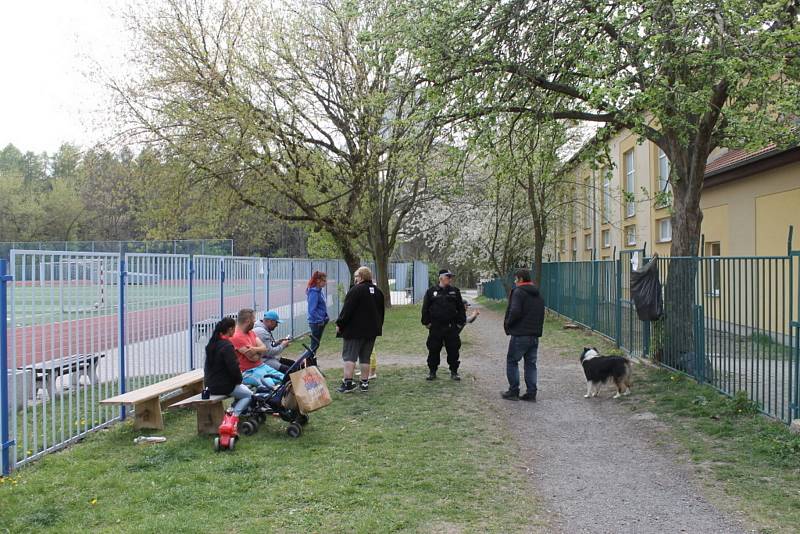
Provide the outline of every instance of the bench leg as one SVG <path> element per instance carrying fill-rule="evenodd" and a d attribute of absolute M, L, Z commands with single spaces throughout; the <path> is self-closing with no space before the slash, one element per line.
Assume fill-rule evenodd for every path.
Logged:
<path fill-rule="evenodd" d="M 152 429 L 164 429 L 161 408 L 161 404 L 159 398 L 155 398 L 139 403 L 135 404 L 134 408 L 135 412 L 134 427 L 136 430 L 145 428 Z"/>
<path fill-rule="evenodd" d="M 210 403 L 200 404 L 196 405 L 197 417 L 197 431 L 199 435 L 217 434 L 218 430 L 224 416 L 224 410 L 222 401 Z"/>

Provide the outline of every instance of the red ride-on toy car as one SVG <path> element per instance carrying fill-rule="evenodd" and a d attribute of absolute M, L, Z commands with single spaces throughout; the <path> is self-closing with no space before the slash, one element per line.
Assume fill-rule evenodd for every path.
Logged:
<path fill-rule="evenodd" d="M 232 451 L 239 436 L 238 429 L 239 417 L 234 415 L 233 411 L 229 409 L 226 412 L 218 431 L 219 436 L 214 439 L 214 450 L 218 452 L 227 449 Z"/>

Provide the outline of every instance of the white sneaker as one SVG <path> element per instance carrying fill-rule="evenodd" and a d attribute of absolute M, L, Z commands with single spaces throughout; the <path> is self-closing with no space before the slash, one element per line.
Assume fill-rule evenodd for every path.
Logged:
<path fill-rule="evenodd" d="M 377 379 L 377 374 L 374 373 L 369 376 L 369 380 L 372 380 Z"/>

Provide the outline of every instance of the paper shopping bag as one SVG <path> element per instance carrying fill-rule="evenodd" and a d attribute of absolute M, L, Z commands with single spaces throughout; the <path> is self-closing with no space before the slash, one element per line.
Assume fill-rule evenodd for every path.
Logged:
<path fill-rule="evenodd" d="M 310 366 L 292 373 L 290 377 L 292 385 L 292 389 L 300 411 L 304 413 L 309 413 L 324 407 L 331 403 L 331 397 L 325 379 L 322 374 L 316 366 Z"/>

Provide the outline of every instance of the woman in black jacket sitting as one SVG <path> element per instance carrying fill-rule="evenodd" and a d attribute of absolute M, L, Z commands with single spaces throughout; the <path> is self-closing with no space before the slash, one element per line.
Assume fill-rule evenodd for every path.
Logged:
<path fill-rule="evenodd" d="M 234 347 L 228 339 L 235 331 L 235 320 L 227 317 L 218 322 L 206 347 L 206 358 L 204 368 L 204 383 L 210 394 L 233 396 L 236 401 L 232 408 L 233 414 L 238 417 L 247 407 L 250 403 L 252 394 L 249 388 L 242 384 L 242 376 Z"/>

